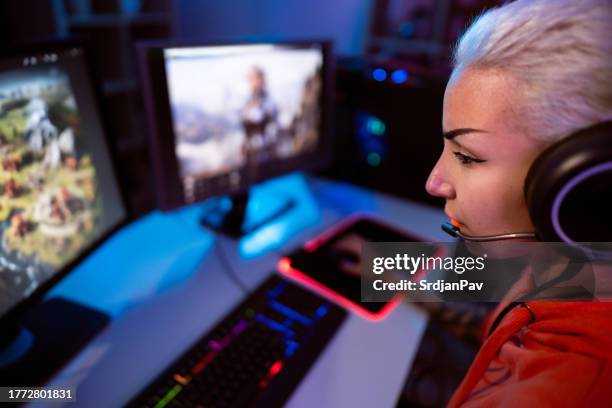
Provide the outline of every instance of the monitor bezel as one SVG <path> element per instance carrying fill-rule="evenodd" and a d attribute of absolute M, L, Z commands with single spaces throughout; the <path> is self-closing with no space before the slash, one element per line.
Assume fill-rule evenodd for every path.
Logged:
<path fill-rule="evenodd" d="M 210 197 L 241 194 L 247 191 L 253 185 L 292 171 L 305 171 L 318 169 L 330 164 L 333 156 L 333 119 L 332 111 L 334 103 L 334 62 L 332 56 L 332 44 L 330 40 L 313 39 L 302 40 L 264 41 L 221 41 L 209 42 L 189 40 L 151 41 L 137 43 L 149 129 L 149 142 L 154 172 L 158 207 L 163 211 L 167 211 L 206 200 Z M 222 186 L 211 187 L 207 193 L 196 197 L 194 201 L 186 201 L 175 150 L 175 140 L 165 67 L 164 50 L 171 48 L 231 46 L 233 45 L 274 45 L 304 47 L 316 45 L 321 47 L 323 59 L 322 88 L 320 97 L 321 119 L 319 124 L 320 142 L 315 150 L 286 159 L 276 160 L 270 165 L 261 165 L 259 174 L 255 177 L 241 180 L 239 184 L 234 186 Z"/>
<path fill-rule="evenodd" d="M 114 225 L 83 249 L 81 253 L 61 268 L 50 278 L 39 286 L 29 295 L 7 310 L 4 314 L 0 315 L 0 326 L 9 328 L 19 323 L 20 316 L 39 300 L 107 240 L 121 228 L 134 219 L 127 205 L 125 187 L 118 177 L 118 152 L 111 141 L 109 133 L 109 118 L 103 107 L 101 83 L 96 81 L 97 73 L 88 46 L 86 39 L 73 37 L 57 39 L 41 42 L 5 45 L 0 45 L 0 58 L 10 58 L 41 53 L 57 51 L 63 51 L 73 48 L 77 48 L 81 51 L 81 55 L 92 93 L 92 98 L 95 102 L 99 118 L 103 142 L 107 148 L 111 163 L 111 169 L 117 181 L 120 203 L 124 210 L 123 217 Z"/>

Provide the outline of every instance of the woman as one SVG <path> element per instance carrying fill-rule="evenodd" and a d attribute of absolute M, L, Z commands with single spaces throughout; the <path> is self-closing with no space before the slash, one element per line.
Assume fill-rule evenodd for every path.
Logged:
<path fill-rule="evenodd" d="M 612 29 L 612 7 L 609 0 L 520 0 L 488 11 L 478 18 L 462 37 L 455 51 L 453 69 L 445 94 L 443 115 L 444 149 L 427 182 L 426 188 L 429 193 L 446 199 L 445 212 L 463 232 L 472 235 L 490 235 L 534 230 L 525 202 L 523 190 L 526 175 L 532 162 L 546 147 L 578 130 L 600 122 L 612 120 L 612 44 L 609 40 Z M 529 302 L 520 306 L 495 312 L 484 332 L 490 331 L 465 378 L 451 400 L 450 406 L 521 406 L 537 404 L 541 406 L 599 406 L 612 404 L 612 341 L 609 335 L 612 325 L 612 303 L 544 302 Z"/>

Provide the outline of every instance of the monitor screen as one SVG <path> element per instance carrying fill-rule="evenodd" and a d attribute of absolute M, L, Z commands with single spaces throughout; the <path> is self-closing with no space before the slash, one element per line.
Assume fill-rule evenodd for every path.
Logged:
<path fill-rule="evenodd" d="M 52 278 L 65 271 L 67 266 L 91 247 L 93 243 L 119 224 L 125 218 L 125 211 L 113 170 L 82 49 L 78 47 L 68 47 L 50 51 L 0 57 L 0 317 L 26 299 Z"/>
<path fill-rule="evenodd" d="M 228 194 L 261 180 L 305 165 L 304 158 L 315 156 L 325 149 L 326 136 L 324 124 L 327 62 L 324 43 L 289 44 L 248 44 L 159 47 L 159 63 L 163 64 L 163 78 L 154 74 L 150 81 L 152 86 L 165 86 L 165 93 L 154 93 L 159 106 L 162 94 L 166 100 L 171 137 L 167 137 L 172 143 L 157 147 L 162 150 L 173 149 L 176 179 L 181 188 L 181 202 L 190 203 L 213 195 Z M 164 138 L 164 127 L 158 120 L 154 125 Z"/>

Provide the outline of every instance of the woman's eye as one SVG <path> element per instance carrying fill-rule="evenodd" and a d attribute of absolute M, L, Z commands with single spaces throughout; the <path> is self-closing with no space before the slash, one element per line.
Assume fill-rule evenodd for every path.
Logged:
<path fill-rule="evenodd" d="M 475 158 L 464 154 L 460 152 L 453 152 L 454 154 L 462 164 L 480 163 L 484 162 L 484 160 L 478 159 Z"/>

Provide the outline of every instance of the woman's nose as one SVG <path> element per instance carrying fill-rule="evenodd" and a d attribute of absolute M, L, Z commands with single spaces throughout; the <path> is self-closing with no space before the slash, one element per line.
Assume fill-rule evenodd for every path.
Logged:
<path fill-rule="evenodd" d="M 438 164 L 434 168 L 430 174 L 426 183 L 426 189 L 429 194 L 434 196 L 441 197 L 446 199 L 450 199 L 455 198 L 455 191 L 452 185 L 447 181 L 444 178 Z"/>

